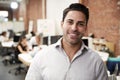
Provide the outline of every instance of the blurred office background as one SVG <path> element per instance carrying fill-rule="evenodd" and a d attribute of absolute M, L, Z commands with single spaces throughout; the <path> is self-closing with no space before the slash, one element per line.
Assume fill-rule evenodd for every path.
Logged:
<path fill-rule="evenodd" d="M 13 43 L 18 41 L 19 40 L 15 41 L 16 39 L 15 35 L 16 36 L 26 35 L 28 39 L 29 40 L 31 36 L 30 33 L 33 32 L 38 32 L 43 34 L 42 44 L 47 45 L 49 45 L 55 43 L 62 35 L 62 31 L 60 25 L 60 23 L 62 19 L 62 13 L 65 7 L 66 8 L 69 4 L 74 3 L 81 3 L 85 5 L 89 8 L 90 12 L 90 20 L 89 18 L 87 33 L 85 34 L 85 38 L 83 39 L 88 47 L 100 52 L 104 52 L 108 54 L 107 56 L 105 55 L 101 55 L 102 53 L 100 55 L 103 57 L 101 58 L 105 57 L 105 63 L 111 76 L 116 70 L 118 71 L 117 76 L 119 76 L 120 68 L 120 0 L 0 0 L 0 35 L 3 31 L 7 32 L 7 36 L 10 40 L 14 41 L 11 43 L 4 43 L 4 44 L 8 44 L 6 49 L 6 46 L 2 45 L 3 43 L 1 41 L 0 46 L 0 70 L 0 76 L 1 80 L 23 80 L 26 74 L 24 71 L 23 73 L 16 76 L 15 77 L 14 73 L 10 74 L 8 73 L 10 69 L 16 66 L 18 64 L 10 64 L 8 63 L 4 64 L 3 61 L 3 56 L 7 53 L 13 53 Z"/>

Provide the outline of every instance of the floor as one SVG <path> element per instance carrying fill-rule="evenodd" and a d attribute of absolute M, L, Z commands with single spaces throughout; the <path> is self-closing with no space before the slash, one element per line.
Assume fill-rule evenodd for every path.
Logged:
<path fill-rule="evenodd" d="M 2 57 L 0 55 L 0 80 L 24 80 L 25 78 L 26 73 L 24 72 L 20 73 L 22 74 L 15 75 L 13 70 L 12 73 L 8 73 L 9 70 L 14 68 L 19 65 L 15 65 L 13 64 L 11 65 L 9 64 L 5 66 L 2 62 Z"/>

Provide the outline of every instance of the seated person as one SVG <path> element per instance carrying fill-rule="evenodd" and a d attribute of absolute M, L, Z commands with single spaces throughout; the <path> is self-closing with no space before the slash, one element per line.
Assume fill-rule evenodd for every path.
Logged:
<path fill-rule="evenodd" d="M 8 37 L 7 36 L 7 32 L 5 31 L 3 31 L 0 36 L 0 42 L 4 42 L 9 41 Z"/>
<path fill-rule="evenodd" d="M 18 54 L 23 53 L 28 53 L 30 50 L 28 46 L 26 37 L 24 36 L 22 36 L 19 41 L 17 46 L 16 47 L 15 54 L 16 52 L 16 57 L 18 57 Z"/>
<path fill-rule="evenodd" d="M 33 58 L 37 52 L 43 48 L 47 47 L 44 45 L 42 45 L 42 33 L 36 33 L 36 35 L 31 38 L 29 42 L 29 44 L 31 47 L 32 51 L 30 53 Z"/>
<path fill-rule="evenodd" d="M 15 63 L 18 63 L 19 64 L 16 68 L 9 70 L 9 74 L 10 73 L 13 71 L 11 70 L 15 70 L 15 75 L 16 75 L 20 73 L 22 72 L 20 71 L 25 71 L 26 73 L 26 66 L 21 66 L 22 63 L 20 59 L 19 61 L 18 55 L 21 54 L 25 54 L 29 52 L 29 49 L 27 44 L 27 40 L 25 36 L 21 36 L 17 45 L 15 48 L 15 51 L 13 59 L 14 59 Z"/>
<path fill-rule="evenodd" d="M 32 47 L 33 49 L 36 45 L 37 46 L 41 45 L 41 41 L 42 35 L 41 33 L 36 33 L 36 35 L 31 38 L 29 42 L 30 42 L 30 44 Z"/>

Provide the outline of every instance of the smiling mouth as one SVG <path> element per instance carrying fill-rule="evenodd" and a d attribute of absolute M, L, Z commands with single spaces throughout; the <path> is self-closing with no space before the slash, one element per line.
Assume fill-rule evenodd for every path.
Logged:
<path fill-rule="evenodd" d="M 74 39 L 78 38 L 78 34 L 72 33 L 68 34 L 70 35 L 70 38 Z"/>

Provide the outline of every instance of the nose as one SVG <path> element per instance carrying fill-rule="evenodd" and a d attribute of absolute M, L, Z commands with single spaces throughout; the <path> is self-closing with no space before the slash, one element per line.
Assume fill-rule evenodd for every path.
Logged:
<path fill-rule="evenodd" d="M 73 31 L 77 30 L 77 25 L 75 24 L 74 23 L 71 27 L 71 28 Z"/>

